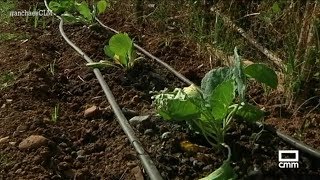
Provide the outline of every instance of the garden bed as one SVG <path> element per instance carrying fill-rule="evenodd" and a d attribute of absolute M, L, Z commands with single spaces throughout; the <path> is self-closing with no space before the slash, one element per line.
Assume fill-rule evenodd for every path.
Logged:
<path fill-rule="evenodd" d="M 29 39 L 4 41 L 1 45 L 0 62 L 0 72 L 13 72 L 15 78 L 8 87 L 0 91 L 0 138 L 4 138 L 0 144 L 0 179 L 47 179 L 137 179 L 143 175 L 136 153 L 118 124 L 110 107 L 91 69 L 85 66 L 84 60 L 64 42 L 59 33 L 56 20 L 45 29 L 36 30 L 18 17 L 12 27 L 0 27 L 3 32 L 25 33 Z M 152 60 L 145 58 L 137 63 L 134 69 L 128 72 L 115 68 L 107 68 L 102 72 L 116 99 L 128 119 L 138 115 L 150 115 L 149 119 L 133 126 L 145 149 L 150 155 L 164 179 L 195 179 L 205 176 L 219 167 L 227 156 L 226 152 L 215 152 L 203 137 L 190 131 L 185 124 L 173 124 L 162 120 L 156 116 L 153 109 L 150 91 L 186 86 L 172 74 Z M 249 179 L 275 178 L 290 179 L 315 178 L 320 176 L 319 161 L 301 152 L 299 169 L 279 169 L 278 164 L 278 150 L 293 149 L 278 138 L 266 131 L 255 137 L 262 130 L 257 127 L 245 124 L 239 121 L 233 124 L 225 140 L 232 150 L 232 164 L 239 178 Z M 197 55 L 195 45 L 173 38 L 167 47 L 162 34 L 152 34 L 152 27 L 145 26 L 142 32 L 113 12 L 101 18 L 107 24 L 130 34 L 144 47 L 185 75 L 189 79 L 198 84 L 206 72 L 211 69 L 204 57 Z M 313 125 L 306 129 L 304 141 L 315 148 L 319 148 L 319 114 L 297 114 L 295 119 L 290 119 L 292 111 L 274 107 L 281 95 L 263 97 L 260 87 L 252 86 L 250 96 L 253 101 L 270 112 L 266 122 L 272 124 L 291 135 L 295 133 L 302 118 L 314 118 Z M 112 35 L 104 31 L 96 32 L 80 25 L 65 26 L 67 36 L 95 61 L 105 58 L 101 49 Z M 19 147 L 20 142 L 31 135 L 41 135 L 47 139 L 46 143 L 39 147 L 28 150 Z M 59 104 L 59 117 L 57 122 L 52 121 L 51 114 Z M 94 106 L 98 108 L 92 113 L 85 116 L 84 112 Z M 292 128 L 283 129 L 288 125 L 279 117 L 289 119 Z M 55 58 L 56 62 L 53 74 L 49 67 Z"/>

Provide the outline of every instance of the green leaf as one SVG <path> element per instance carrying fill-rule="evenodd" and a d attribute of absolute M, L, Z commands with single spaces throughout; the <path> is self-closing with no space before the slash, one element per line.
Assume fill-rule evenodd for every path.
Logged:
<path fill-rule="evenodd" d="M 106 56 L 107 55 L 109 57 L 113 59 L 115 55 L 115 54 L 112 50 L 111 52 L 110 46 L 106 45 L 104 48 L 104 52 Z"/>
<path fill-rule="evenodd" d="M 78 11 L 83 17 L 89 21 L 92 21 L 93 19 L 91 12 L 91 10 L 90 10 L 88 5 L 85 1 L 80 3 L 75 3 L 76 7 Z"/>
<path fill-rule="evenodd" d="M 133 48 L 133 42 L 126 33 L 120 33 L 113 36 L 112 37 L 109 41 L 109 48 L 111 52 L 112 52 L 119 57 L 120 63 L 126 67 L 128 67 L 127 66 L 129 62 L 129 53 L 131 53 Z"/>
<path fill-rule="evenodd" d="M 200 113 L 197 106 L 193 103 L 183 91 L 182 89 L 178 88 L 177 88 L 172 92 L 163 92 L 157 95 L 153 96 L 155 105 L 156 105 L 157 110 L 158 114 L 162 116 L 165 120 L 176 120 L 174 121 L 190 120 L 198 118 L 200 115 Z"/>
<path fill-rule="evenodd" d="M 267 85 L 274 89 L 277 88 L 278 82 L 277 74 L 270 68 L 263 64 L 252 64 L 245 68 L 245 74 L 250 77 L 253 78 L 259 82 Z"/>
<path fill-rule="evenodd" d="M 108 0 L 108 2 L 104 0 L 100 0 L 97 4 L 98 14 L 104 13 L 106 11 L 107 7 L 111 6 L 110 5 Z"/>
<path fill-rule="evenodd" d="M 236 115 L 240 117 L 244 120 L 249 122 L 253 122 L 261 120 L 264 116 L 264 112 L 256 107 L 257 106 L 250 105 L 252 104 L 245 104 L 240 106 L 240 107 L 236 113 Z"/>
<path fill-rule="evenodd" d="M 71 14 L 67 13 L 65 13 L 60 16 L 67 22 L 73 23 L 82 21 L 80 19 L 76 17 Z"/>
<path fill-rule="evenodd" d="M 52 0 L 49 4 L 49 7 L 53 12 L 58 14 L 61 13 L 62 9 L 63 10 L 60 4 L 60 3 L 53 1 Z"/>
<path fill-rule="evenodd" d="M 221 120 L 225 117 L 228 112 L 229 106 L 231 104 L 235 97 L 235 92 L 234 81 L 232 80 L 228 80 L 223 82 L 215 88 L 210 99 L 210 104 L 212 108 L 212 112 L 213 116 L 216 120 Z"/>
<path fill-rule="evenodd" d="M 243 102 L 245 97 L 246 86 L 246 82 L 245 75 L 243 71 L 243 68 L 241 60 L 237 52 L 237 48 L 235 46 L 234 53 L 234 59 L 235 63 L 234 68 L 234 74 L 235 80 L 237 84 L 237 90 L 240 97 L 241 102 Z"/>
<path fill-rule="evenodd" d="M 231 166 L 229 161 L 224 161 L 224 162 L 221 167 L 220 167 L 213 172 L 207 176 L 203 178 L 199 179 L 202 180 L 225 180 L 236 179 L 237 177 L 237 176 L 234 171 L 232 167 Z"/>
<path fill-rule="evenodd" d="M 122 55 L 125 56 L 131 51 L 133 44 L 132 40 L 131 40 L 127 34 L 123 33 L 121 33 L 114 35 L 109 41 L 110 49 L 116 54 L 120 56 Z"/>
<path fill-rule="evenodd" d="M 231 69 L 227 67 L 223 67 L 223 68 L 212 69 L 212 70 L 208 72 L 202 80 L 201 83 L 201 90 L 203 91 L 204 97 L 207 100 L 211 97 L 213 90 L 220 84 L 224 81 L 230 79 L 231 79 Z"/>

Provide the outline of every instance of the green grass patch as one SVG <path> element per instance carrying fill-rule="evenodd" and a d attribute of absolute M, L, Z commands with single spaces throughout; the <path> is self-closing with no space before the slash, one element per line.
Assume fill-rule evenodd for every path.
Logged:
<path fill-rule="evenodd" d="M 27 35 L 15 33 L 0 33 L 0 42 L 8 41 L 12 41 L 25 39 L 28 38 Z"/>
<path fill-rule="evenodd" d="M 0 77 L 0 90 L 2 90 L 12 85 L 15 79 L 15 76 L 13 72 L 6 72 L 8 73 L 1 74 Z"/>
<path fill-rule="evenodd" d="M 1 24 L 5 23 L 6 24 L 10 22 L 10 11 L 13 11 L 14 10 L 16 6 L 15 1 L 11 0 L 7 0 L 3 1 L 4 0 L 0 1 L 0 22 Z"/>

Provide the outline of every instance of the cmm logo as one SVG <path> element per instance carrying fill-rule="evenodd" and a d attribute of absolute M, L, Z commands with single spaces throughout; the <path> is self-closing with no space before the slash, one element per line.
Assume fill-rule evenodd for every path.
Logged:
<path fill-rule="evenodd" d="M 299 151 L 297 150 L 279 150 L 278 153 L 279 165 L 277 165 L 281 168 L 299 168 Z M 294 158 L 285 158 L 283 157 L 284 153 L 286 155 L 294 155 Z"/>

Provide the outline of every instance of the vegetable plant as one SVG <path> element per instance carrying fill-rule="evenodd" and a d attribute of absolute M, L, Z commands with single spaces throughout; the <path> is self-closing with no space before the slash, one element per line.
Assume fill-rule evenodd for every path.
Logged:
<path fill-rule="evenodd" d="M 136 52 L 134 48 L 133 42 L 128 35 L 129 34 L 123 33 L 118 33 L 120 34 L 113 35 L 109 41 L 109 44 L 104 47 L 104 51 L 105 55 L 112 59 L 111 60 L 111 61 L 107 60 L 103 60 L 99 62 L 92 63 L 88 63 L 87 66 L 99 68 L 102 67 L 119 65 L 127 70 L 133 67 L 135 61 L 140 58 L 136 58 Z"/>
<path fill-rule="evenodd" d="M 108 7 L 110 7 L 110 4 L 108 0 L 101 0 L 97 2 L 94 4 L 92 9 L 90 8 L 88 2 L 84 1 L 79 2 L 75 0 L 51 0 L 49 4 L 50 9 L 55 13 L 59 15 L 65 19 L 66 21 L 74 23 L 75 22 L 83 22 L 88 24 L 92 24 L 95 18 L 95 16 L 105 12 Z"/>
<path fill-rule="evenodd" d="M 206 74 L 201 83 L 201 88 L 194 85 L 183 88 L 176 88 L 172 91 L 164 90 L 153 96 L 154 101 L 158 114 L 168 121 L 186 121 L 190 128 L 202 134 L 213 147 L 220 147 L 224 140 L 225 135 L 229 128 L 231 123 L 235 116 L 240 117 L 245 120 L 251 122 L 257 121 L 263 118 L 264 112 L 255 106 L 248 103 L 245 99 L 247 83 L 249 79 L 253 79 L 272 88 L 276 88 L 278 83 L 276 73 L 265 65 L 263 64 L 252 64 L 246 67 L 242 63 L 235 47 L 234 54 L 234 62 L 232 67 L 222 67 L 213 69 Z"/>

